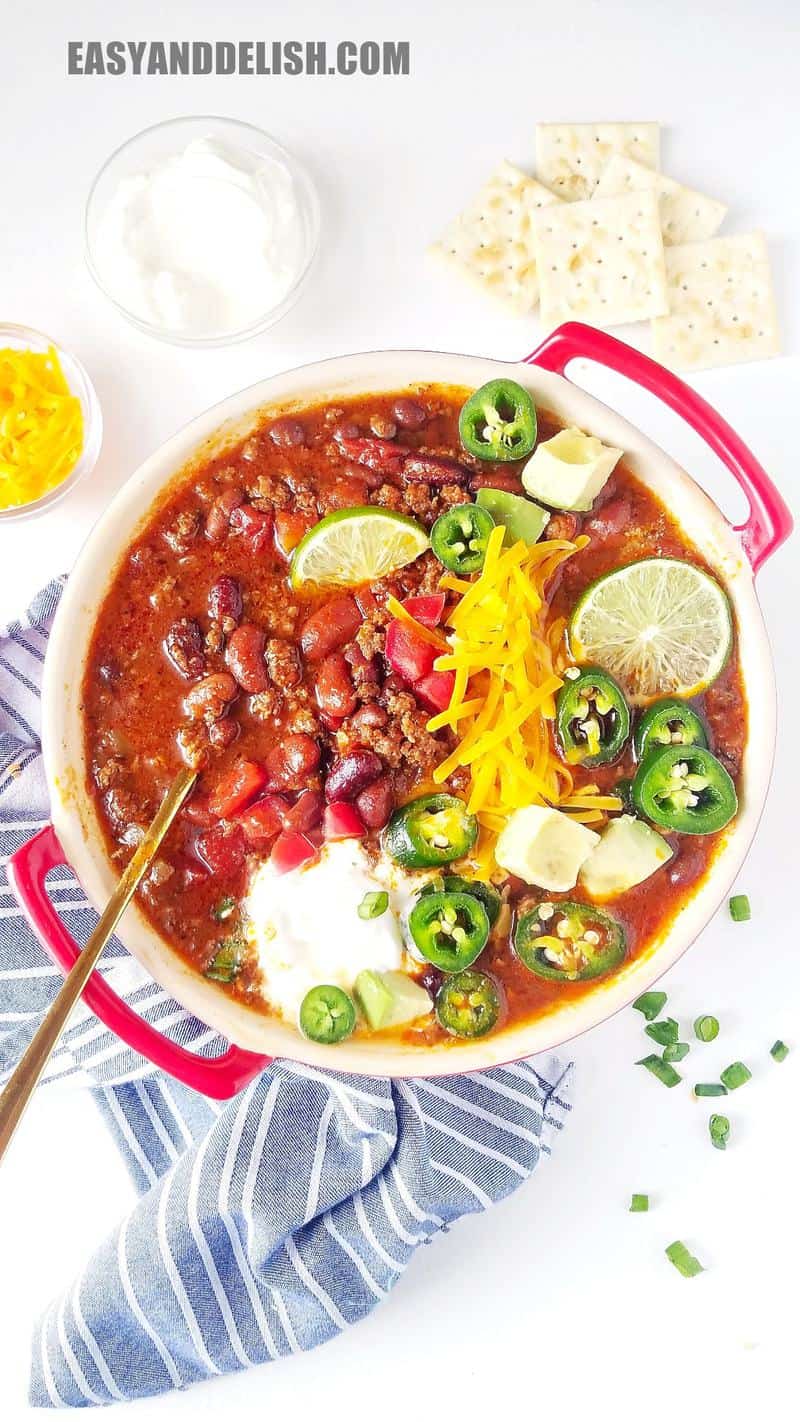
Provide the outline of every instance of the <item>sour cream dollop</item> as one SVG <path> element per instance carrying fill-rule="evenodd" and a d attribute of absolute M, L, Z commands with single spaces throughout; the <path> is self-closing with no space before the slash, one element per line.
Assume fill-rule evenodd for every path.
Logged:
<path fill-rule="evenodd" d="M 334 984 L 349 992 L 361 970 L 386 971 L 413 967 L 405 953 L 401 922 L 418 881 L 382 859 L 373 866 L 357 840 L 333 841 L 323 847 L 319 859 L 290 873 L 278 874 L 267 861 L 254 874 L 244 906 L 246 935 L 256 951 L 261 969 L 263 994 L 272 1007 L 286 1018 L 295 1022 L 305 993 L 318 984 Z M 357 910 L 366 893 L 382 889 L 389 893 L 389 909 L 379 917 L 363 920 Z"/>
<path fill-rule="evenodd" d="M 99 278 L 114 299 L 135 316 L 164 330 L 192 337 L 207 337 L 244 330 L 281 302 L 299 277 L 306 256 L 302 215 L 292 174 L 282 162 L 210 138 L 198 139 L 143 172 L 120 179 L 99 219 L 93 242 L 93 259 Z"/>

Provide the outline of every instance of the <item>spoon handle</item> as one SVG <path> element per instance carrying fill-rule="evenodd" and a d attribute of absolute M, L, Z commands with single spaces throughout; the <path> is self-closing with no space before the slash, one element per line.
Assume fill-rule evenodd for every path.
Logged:
<path fill-rule="evenodd" d="M 1 1161 L 37 1084 L 96 963 L 143 877 L 149 868 L 174 818 L 195 784 L 197 772 L 183 768 L 175 778 L 156 815 L 120 878 L 116 888 L 86 945 L 68 975 L 10 1078 L 0 1098 L 0 1157 Z"/>

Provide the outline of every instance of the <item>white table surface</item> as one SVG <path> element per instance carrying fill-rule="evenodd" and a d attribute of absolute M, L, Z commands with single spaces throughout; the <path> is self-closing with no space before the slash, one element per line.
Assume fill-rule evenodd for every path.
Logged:
<path fill-rule="evenodd" d="M 15 613 L 51 574 L 69 567 L 95 517 L 144 456 L 197 411 L 267 374 L 325 355 L 386 346 L 433 347 L 515 357 L 538 343 L 536 319 L 514 320 L 427 268 L 421 250 L 501 156 L 532 166 L 537 119 L 661 119 L 666 171 L 729 202 L 726 232 L 763 227 L 770 240 L 787 357 L 696 377 L 696 386 L 736 425 L 797 507 L 798 265 L 796 10 L 792 0 L 710 0 L 634 6 L 622 0 L 430 3 L 297 3 L 284 15 L 252 0 L 188 0 L 109 7 L 97 0 L 15 6 L 4 0 L 0 70 L 3 213 L 0 222 L 0 316 L 48 330 L 80 355 L 94 377 L 107 423 L 102 458 L 92 479 L 47 517 L 0 531 L 0 620 Z M 760 585 L 778 665 L 781 717 L 776 780 L 740 886 L 753 900 L 753 922 L 736 927 L 723 910 L 669 977 L 670 1011 L 686 1025 L 702 1010 L 717 1013 L 724 1028 L 716 1044 L 692 1050 L 686 1079 L 707 1078 L 739 1056 L 753 1067 L 754 1081 L 726 1103 L 735 1139 L 725 1155 L 706 1139 L 707 1104 L 692 1101 L 688 1086 L 668 1093 L 633 1064 L 645 1044 L 638 1015 L 627 1011 L 569 1048 L 577 1064 L 575 1111 L 552 1162 L 506 1203 L 422 1250 L 389 1300 L 358 1328 L 314 1354 L 133 1406 L 141 1421 L 221 1412 L 226 1418 L 323 1412 L 333 1421 L 456 1410 L 465 1417 L 551 1414 L 570 1422 L 598 1409 L 623 1421 L 712 1412 L 736 1421 L 779 1405 L 792 1416 L 796 1373 L 798 1093 L 800 1042 L 797 892 L 786 879 L 797 862 L 798 553 L 795 543 L 763 570 Z M 305 157 L 318 178 L 324 209 L 323 253 L 303 301 L 276 330 L 229 350 L 188 352 L 149 340 L 122 322 L 95 289 L 81 264 L 81 208 L 91 177 L 110 150 L 138 129 L 172 115 L 218 112 L 262 125 Z M 131 1187 L 89 1101 L 79 1092 L 37 1097 L 3 1172 L 0 1217 L 0 1415 L 12 1422 L 29 1414 L 24 1398 L 30 1322 L 132 1201 Z M 66 78 L 67 38 L 130 38 L 411 39 L 411 78 Z M 694 437 L 650 398 L 596 372 L 572 370 L 674 453 L 729 510 L 739 511 L 732 484 Z M 703 1277 L 686 1282 L 664 1261 L 663 1248 L 680 1236 L 709 1266 Z M 772 1063 L 767 1049 L 781 1035 L 796 1048 L 783 1067 Z M 633 1190 L 652 1194 L 649 1216 L 626 1212 Z"/>

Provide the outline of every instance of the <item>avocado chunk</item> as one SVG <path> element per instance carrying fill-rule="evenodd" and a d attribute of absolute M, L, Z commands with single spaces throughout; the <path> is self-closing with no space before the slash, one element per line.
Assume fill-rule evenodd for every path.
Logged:
<path fill-rule="evenodd" d="M 581 513 L 590 509 L 594 500 L 604 486 L 622 454 L 621 450 L 606 446 L 595 436 L 589 436 L 570 426 L 539 445 L 524 467 L 521 478 L 526 492 L 548 506 Z"/>
<path fill-rule="evenodd" d="M 378 972 L 364 969 L 355 980 L 354 989 L 357 1000 L 370 1027 L 375 1031 L 397 1026 L 410 1022 L 430 1013 L 432 1009 L 431 999 L 427 991 L 406 974 L 399 971 Z"/>
<path fill-rule="evenodd" d="M 487 510 L 492 516 L 496 525 L 503 525 L 506 531 L 504 541 L 506 545 L 522 540 L 531 546 L 538 541 L 550 518 L 549 513 L 532 500 L 499 488 L 485 487 L 478 490 L 475 503 Z"/>
<path fill-rule="evenodd" d="M 562 812 L 547 807 L 529 806 L 515 811 L 509 817 L 497 841 L 495 857 L 500 866 L 528 883 L 553 892 L 562 892 L 575 887 L 580 867 L 599 843 L 599 835 Z"/>
<path fill-rule="evenodd" d="M 623 893 L 648 878 L 672 858 L 673 851 L 663 837 L 643 821 L 630 815 L 622 815 L 609 823 L 597 846 L 580 869 L 580 884 L 594 899 L 608 899 Z"/>

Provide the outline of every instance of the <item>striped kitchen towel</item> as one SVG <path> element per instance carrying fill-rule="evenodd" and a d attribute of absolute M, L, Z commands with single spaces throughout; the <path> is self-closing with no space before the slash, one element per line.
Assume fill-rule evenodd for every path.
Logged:
<path fill-rule="evenodd" d="M 48 1068 L 46 1083 L 81 1081 L 90 1087 L 132 1173 L 140 1199 L 112 1237 L 101 1244 L 69 1292 L 49 1305 L 35 1332 L 30 1397 L 37 1406 L 86 1406 L 153 1394 L 314 1347 L 365 1316 L 397 1282 L 418 1247 L 466 1213 L 486 1208 L 509 1193 L 546 1157 L 569 1109 L 568 1071 L 556 1060 L 519 1063 L 483 1073 L 409 1082 L 356 1078 L 279 1061 L 224 1107 L 206 1100 L 157 1072 L 79 1006 Z M 26 617 L 0 635 L 0 864 L 47 821 L 48 807 L 39 746 L 39 685 L 48 632 L 62 586 L 56 581 L 38 596 Z M 57 987 L 60 973 L 49 964 L 18 911 L 2 870 L 0 874 L 0 1085 L 6 1079 Z M 172 1001 L 115 940 L 103 955 L 102 970 L 113 988 L 159 1029 L 202 1054 L 221 1051 L 221 1040 Z M 48 881 L 53 900 L 75 937 L 84 942 L 96 919 L 74 877 L 60 870 Z"/>

